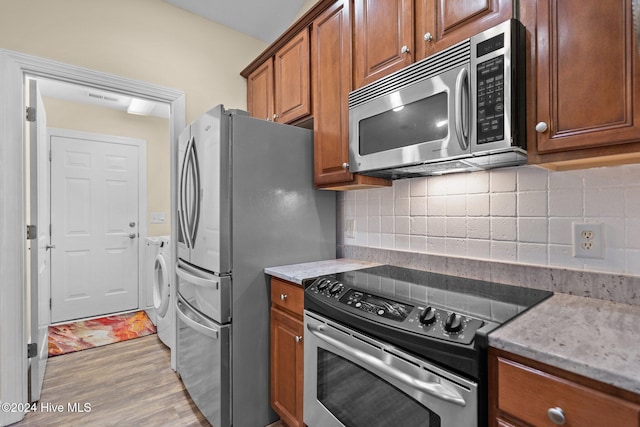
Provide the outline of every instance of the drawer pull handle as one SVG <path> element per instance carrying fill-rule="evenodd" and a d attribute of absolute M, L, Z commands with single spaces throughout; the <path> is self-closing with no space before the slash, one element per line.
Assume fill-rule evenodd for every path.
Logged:
<path fill-rule="evenodd" d="M 288 295 L 286 294 L 280 294 L 280 298 L 283 302 L 284 301 L 288 298 Z"/>
<path fill-rule="evenodd" d="M 564 425 L 566 420 L 565 417 L 563 410 L 559 407 L 556 407 L 548 409 L 547 414 L 551 422 L 552 422 L 557 425 Z"/>

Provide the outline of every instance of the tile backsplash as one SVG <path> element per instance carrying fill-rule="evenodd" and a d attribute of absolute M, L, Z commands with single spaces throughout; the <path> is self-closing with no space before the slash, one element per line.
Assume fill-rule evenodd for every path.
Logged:
<path fill-rule="evenodd" d="M 640 275 L 640 164 L 558 172 L 531 166 L 525 166 L 470 173 L 396 180 L 392 187 L 344 192 L 338 194 L 338 245 L 360 246 L 466 258 L 591 271 Z M 574 223 L 603 223 L 604 259 L 586 259 L 573 257 L 572 224 Z"/>

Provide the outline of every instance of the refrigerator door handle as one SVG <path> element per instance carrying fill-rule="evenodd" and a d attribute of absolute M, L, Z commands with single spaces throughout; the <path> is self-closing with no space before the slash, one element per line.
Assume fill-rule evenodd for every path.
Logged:
<path fill-rule="evenodd" d="M 191 230 L 191 239 L 193 245 L 196 240 L 198 230 L 200 215 L 200 199 L 201 195 L 200 172 L 199 166 L 198 155 L 196 149 L 195 138 L 193 141 L 191 148 L 191 156 L 193 169 L 194 185 L 194 201 L 193 222 Z"/>
<path fill-rule="evenodd" d="M 199 286 L 212 288 L 219 289 L 219 281 L 212 279 L 203 278 L 192 274 L 180 268 L 179 264 L 176 270 L 176 274 L 182 279 L 188 282 Z"/>
<path fill-rule="evenodd" d="M 186 325 L 200 333 L 217 340 L 219 339 L 219 330 L 206 325 L 204 325 L 191 318 L 187 315 L 187 310 L 191 311 L 180 299 L 177 303 L 177 308 L 176 312 L 178 316 Z"/>
<path fill-rule="evenodd" d="M 186 242 L 187 248 L 193 248 L 193 243 L 191 239 L 191 233 L 189 221 L 190 212 L 189 211 L 188 196 L 189 184 L 188 180 L 191 155 L 190 154 L 194 139 L 192 137 L 187 144 L 181 175 L 180 198 L 181 212 L 180 221 L 182 225 L 183 233 Z"/>

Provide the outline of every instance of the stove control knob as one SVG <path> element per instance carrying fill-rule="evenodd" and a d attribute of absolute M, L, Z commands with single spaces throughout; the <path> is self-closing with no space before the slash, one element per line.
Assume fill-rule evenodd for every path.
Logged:
<path fill-rule="evenodd" d="M 461 316 L 453 312 L 449 314 L 444 323 L 444 329 L 448 332 L 452 333 L 456 333 L 461 331 L 463 327 L 462 320 Z"/>
<path fill-rule="evenodd" d="M 432 307 L 428 306 L 423 310 L 421 311 L 419 315 L 419 319 L 420 323 L 427 326 L 433 324 L 436 320 L 436 310 Z"/>
<path fill-rule="evenodd" d="M 340 292 L 343 287 L 343 284 L 339 282 L 337 282 L 333 284 L 329 290 L 330 295 L 334 295 Z"/>
<path fill-rule="evenodd" d="M 320 279 L 320 280 L 317 287 L 318 289 L 318 290 L 322 291 L 322 290 L 326 289 L 329 283 L 329 280 L 327 279 Z"/>

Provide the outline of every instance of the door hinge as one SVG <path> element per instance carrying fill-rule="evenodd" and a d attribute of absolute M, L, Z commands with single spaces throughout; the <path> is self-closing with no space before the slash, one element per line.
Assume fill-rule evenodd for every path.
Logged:
<path fill-rule="evenodd" d="M 52 150 L 49 150 L 48 156 L 50 163 L 52 160 Z"/>
<path fill-rule="evenodd" d="M 29 122 L 35 122 L 36 120 L 36 108 L 34 107 L 27 107 L 26 112 L 26 120 Z"/>
<path fill-rule="evenodd" d="M 49 303 L 50 311 L 52 308 L 52 300 L 50 297 Z"/>
<path fill-rule="evenodd" d="M 37 343 L 28 343 L 27 348 L 27 357 L 30 358 L 36 357 L 38 354 L 37 347 Z"/>
<path fill-rule="evenodd" d="M 27 240 L 32 240 L 37 238 L 37 226 L 35 225 L 27 225 Z"/>
<path fill-rule="evenodd" d="M 49 224 L 49 235 L 51 238 L 52 234 L 52 224 Z"/>

